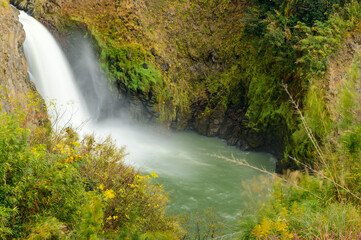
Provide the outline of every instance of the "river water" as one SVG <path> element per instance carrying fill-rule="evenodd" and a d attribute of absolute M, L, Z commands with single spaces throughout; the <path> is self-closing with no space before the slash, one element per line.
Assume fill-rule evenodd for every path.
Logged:
<path fill-rule="evenodd" d="M 26 39 L 23 47 L 28 63 L 29 76 L 48 105 L 49 114 L 53 121 L 61 116 L 61 120 L 56 120 L 56 127 L 61 128 L 67 125 L 80 128 L 81 133 L 92 133 L 101 138 L 111 135 L 119 146 L 126 146 L 126 150 L 129 154 L 126 158 L 126 163 L 139 168 L 144 174 L 155 172 L 159 175 L 157 181 L 164 186 L 166 190 L 170 192 L 170 199 L 169 212 L 177 214 L 192 213 L 213 208 L 215 212 L 224 219 L 234 219 L 245 207 L 247 197 L 241 183 L 247 181 L 254 181 L 256 177 L 264 174 L 254 170 L 220 158 L 212 155 L 231 157 L 245 160 L 254 166 L 274 172 L 275 160 L 270 154 L 243 152 L 230 146 L 220 139 L 204 137 L 191 132 L 177 132 L 169 134 L 161 133 L 155 128 L 135 124 L 113 116 L 99 121 L 94 118 L 91 109 L 98 109 L 88 104 L 97 102 L 97 96 L 84 92 L 80 88 L 72 68 L 61 49 L 47 29 L 34 19 L 23 12 L 21 12 L 19 17 L 26 33 Z M 94 72 L 95 58 L 87 52 L 86 61 L 81 61 L 82 67 L 89 70 L 84 72 Z M 91 85 L 94 79 L 104 79 L 98 71 L 90 77 L 84 77 L 90 81 L 84 85 Z M 104 90 L 100 97 L 104 98 L 108 91 Z M 56 105 L 55 110 L 50 101 L 55 101 Z M 89 101 L 89 97 L 94 99 L 96 101 Z M 98 93 L 103 91 L 93 91 Z"/>

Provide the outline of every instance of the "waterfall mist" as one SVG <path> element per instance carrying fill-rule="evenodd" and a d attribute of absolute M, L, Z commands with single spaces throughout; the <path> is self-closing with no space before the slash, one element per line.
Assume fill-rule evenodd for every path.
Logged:
<path fill-rule="evenodd" d="M 86 103 L 87 108 L 91 115 L 93 120 L 98 121 L 106 119 L 111 117 L 125 120 L 127 117 L 121 114 L 126 111 L 123 107 L 124 103 L 120 101 L 120 97 L 110 91 L 110 87 L 106 77 L 99 65 L 93 49 L 90 45 L 88 39 L 85 39 L 81 33 L 72 34 L 69 53 L 69 61 L 72 67 L 73 73 L 74 71 L 75 80 Z"/>

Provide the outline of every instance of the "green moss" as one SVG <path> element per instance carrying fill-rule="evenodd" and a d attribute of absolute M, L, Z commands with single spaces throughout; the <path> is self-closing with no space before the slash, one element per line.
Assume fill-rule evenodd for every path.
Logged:
<path fill-rule="evenodd" d="M 114 83 L 118 82 L 124 84 L 127 89 L 137 92 L 138 91 L 144 94 L 148 94 L 153 88 L 157 88 L 161 84 L 162 80 L 161 74 L 155 69 L 153 65 L 149 60 L 152 58 L 142 50 L 140 46 L 134 45 L 125 46 L 115 49 L 107 49 L 102 51 L 101 60 L 103 62 L 103 66 L 107 71 L 110 78 L 109 79 Z"/>

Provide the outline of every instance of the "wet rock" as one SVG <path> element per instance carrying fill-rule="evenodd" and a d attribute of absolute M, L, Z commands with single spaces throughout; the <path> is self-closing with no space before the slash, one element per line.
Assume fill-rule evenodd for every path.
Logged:
<path fill-rule="evenodd" d="M 224 109 L 223 105 L 219 104 L 216 108 L 212 113 L 210 117 L 210 120 L 207 135 L 210 136 L 218 136 L 219 134 L 220 129 L 222 122 L 223 124 L 224 116 Z"/>
<path fill-rule="evenodd" d="M 253 129 L 250 129 L 247 134 L 247 136 L 246 141 L 251 148 L 256 149 L 262 146 L 263 146 L 264 142 L 263 138 L 262 133 L 258 132 Z"/>
<path fill-rule="evenodd" d="M 183 130 L 189 128 L 189 124 L 191 121 L 192 116 L 191 112 L 187 111 L 188 112 L 178 112 L 176 115 L 176 116 L 175 120 L 170 123 L 170 128 L 178 130 Z"/>
<path fill-rule="evenodd" d="M 203 135 L 207 135 L 208 131 L 209 122 L 209 118 L 207 117 L 202 117 L 196 120 L 194 125 L 195 129 L 198 132 Z"/>
<path fill-rule="evenodd" d="M 133 119 L 134 119 L 141 122 L 145 122 L 144 121 L 148 114 L 145 113 L 144 109 L 143 104 L 139 99 L 135 98 L 132 98 L 130 102 L 130 112 L 129 110 L 130 118 Z"/>

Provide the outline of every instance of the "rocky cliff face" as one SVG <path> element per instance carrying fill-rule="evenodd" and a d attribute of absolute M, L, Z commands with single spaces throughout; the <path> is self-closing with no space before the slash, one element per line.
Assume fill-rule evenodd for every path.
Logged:
<path fill-rule="evenodd" d="M 0 93 L 1 97 L 0 101 L 3 111 L 11 111 L 11 107 L 7 99 L 18 99 L 26 96 L 28 92 L 36 90 L 34 85 L 28 80 L 27 67 L 27 63 L 22 49 L 22 45 L 25 39 L 25 33 L 21 24 L 18 19 L 19 11 L 11 6 L 7 1 L 3 1 L 2 5 L 0 5 L 0 79 Z"/>

